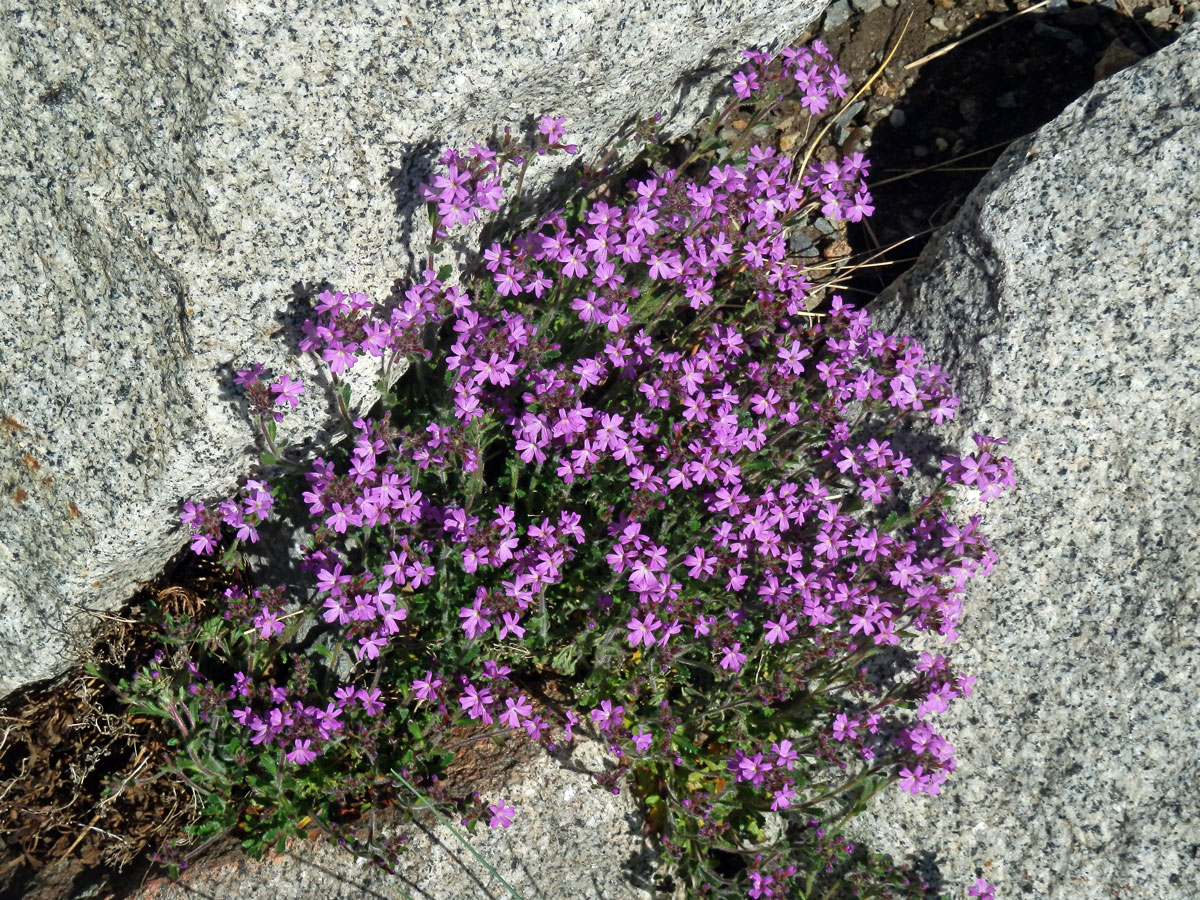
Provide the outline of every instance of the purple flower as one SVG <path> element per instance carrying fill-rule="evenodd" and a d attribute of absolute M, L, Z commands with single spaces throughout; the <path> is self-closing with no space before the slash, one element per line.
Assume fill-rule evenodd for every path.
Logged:
<path fill-rule="evenodd" d="M 378 632 L 374 632 L 368 637 L 360 638 L 358 642 L 361 648 L 357 651 L 359 660 L 365 657 L 372 660 L 378 658 L 381 650 L 387 646 L 387 639 Z"/>
<path fill-rule="evenodd" d="M 607 731 L 615 724 L 619 724 L 625 708 L 619 705 L 614 707 L 611 701 L 603 700 L 599 709 L 593 709 L 590 713 L 591 720 L 603 731 Z"/>
<path fill-rule="evenodd" d="M 736 673 L 740 671 L 746 660 L 746 654 L 740 652 L 741 642 L 736 642 L 730 647 L 725 647 L 721 648 L 722 654 L 722 659 L 720 662 L 720 667 L 728 671 Z"/>
<path fill-rule="evenodd" d="M 318 752 L 310 749 L 311 744 L 311 740 L 307 739 L 296 739 L 294 743 L 294 749 L 286 754 L 286 759 L 290 762 L 296 763 L 302 765 L 309 763 L 317 758 Z"/>
<path fill-rule="evenodd" d="M 501 640 L 505 639 L 509 633 L 514 634 L 518 639 L 523 638 L 526 629 L 519 624 L 519 613 L 515 612 L 506 612 L 502 614 L 503 622 L 503 626 L 499 629 L 498 636 Z"/>
<path fill-rule="evenodd" d="M 318 590 L 324 593 L 333 593 L 337 595 L 341 595 L 341 586 L 348 584 L 353 580 L 351 576 L 342 574 L 342 563 L 337 563 L 333 570 L 323 568 L 318 571 Z"/>
<path fill-rule="evenodd" d="M 205 508 L 203 504 L 197 504 L 189 501 L 185 503 L 184 511 L 180 516 L 181 522 L 190 526 L 197 527 L 203 522 L 205 512 Z"/>
<path fill-rule="evenodd" d="M 365 711 L 372 716 L 376 715 L 384 709 L 384 704 L 378 700 L 382 691 L 376 687 L 369 692 L 362 689 L 357 689 L 356 696 Z"/>
<path fill-rule="evenodd" d="M 757 77 L 754 73 L 744 70 L 736 73 L 733 77 L 734 90 L 738 97 L 742 99 L 748 99 L 754 91 L 758 90 L 760 86 Z"/>
<path fill-rule="evenodd" d="M 491 696 L 489 688 L 485 688 L 481 691 L 469 684 L 465 688 L 464 695 L 458 699 L 461 706 L 471 719 L 480 719 L 486 724 L 491 724 L 493 720 L 486 707 L 495 702 L 495 698 Z"/>
<path fill-rule="evenodd" d="M 497 804 L 493 804 L 489 806 L 489 811 L 492 815 L 489 821 L 489 827 L 496 828 L 507 828 L 512 824 L 515 814 L 515 808 L 506 806 L 506 802 L 502 800 Z"/>
<path fill-rule="evenodd" d="M 854 739 L 858 736 L 856 729 L 862 724 L 856 719 L 851 719 L 846 714 L 842 713 L 836 716 L 833 725 L 833 736 L 836 741 L 843 742 L 848 739 Z"/>
<path fill-rule="evenodd" d="M 565 136 L 564 126 L 565 118 L 559 117 L 553 117 L 548 115 L 543 117 L 539 120 L 538 127 L 539 132 L 545 136 L 548 143 L 552 144 L 561 142 Z"/>
<path fill-rule="evenodd" d="M 782 740 L 779 742 L 771 745 L 772 752 L 776 754 L 776 766 L 783 768 L 790 771 L 798 760 L 798 755 L 794 749 L 790 740 Z"/>
<path fill-rule="evenodd" d="M 299 395 L 304 393 L 306 389 L 302 382 L 298 380 L 294 381 L 287 375 L 283 375 L 279 380 L 270 386 L 271 392 L 277 395 L 275 401 L 277 405 L 282 406 L 287 405 L 294 408 L 299 404 Z"/>
<path fill-rule="evenodd" d="M 795 791 L 790 785 L 787 785 L 774 791 L 771 806 L 772 811 L 789 808 L 795 796 Z"/>
<path fill-rule="evenodd" d="M 270 611 L 268 607 L 264 606 L 259 614 L 254 618 L 253 623 L 254 628 L 259 629 L 260 637 L 264 640 L 270 639 L 274 635 L 282 633 L 285 627 L 283 622 L 277 618 L 275 614 Z"/>
<path fill-rule="evenodd" d="M 926 787 L 928 776 L 923 773 L 923 767 L 919 765 L 912 769 L 906 767 L 902 769 L 901 768 L 899 782 L 900 789 L 911 794 L 915 795 L 924 791 Z"/>
<path fill-rule="evenodd" d="M 264 366 L 260 363 L 255 363 L 248 369 L 236 371 L 235 384 L 248 388 L 256 386 L 264 371 Z"/>
<path fill-rule="evenodd" d="M 524 694 L 516 700 L 509 698 L 505 699 L 506 709 L 498 718 L 501 722 L 513 729 L 521 727 L 521 719 L 530 716 L 532 712 L 532 708 Z"/>
<path fill-rule="evenodd" d="M 246 515 L 255 515 L 260 519 L 265 519 L 269 514 L 274 504 L 274 499 L 270 492 L 268 483 L 255 480 L 248 480 L 245 488 L 250 494 L 243 502 Z"/>
<path fill-rule="evenodd" d="M 217 543 L 213 536 L 202 533 L 194 536 L 191 546 L 191 551 L 199 555 L 209 555 L 215 550 Z"/>
<path fill-rule="evenodd" d="M 461 627 L 469 639 L 473 640 L 486 633 L 491 626 L 490 622 L 486 617 L 492 611 L 482 606 L 482 598 L 477 596 L 474 602 L 473 606 L 460 608 L 459 615 L 462 620 Z"/>
<path fill-rule="evenodd" d="M 654 632 L 662 624 L 656 620 L 652 612 L 647 612 L 642 620 L 632 617 L 627 626 L 630 632 L 628 639 L 634 647 L 643 644 L 648 647 L 655 643 L 657 636 Z"/>
<path fill-rule="evenodd" d="M 763 753 L 758 753 L 752 756 L 739 752 L 729 763 L 730 770 L 735 772 L 738 781 L 749 781 L 756 786 L 761 785 L 764 779 L 765 774 L 772 769 L 772 765 L 763 759 Z"/>
<path fill-rule="evenodd" d="M 787 642 L 792 634 L 798 627 L 798 621 L 790 620 L 786 614 L 781 615 L 778 622 L 767 620 L 765 637 L 767 642 L 772 644 Z"/>
<path fill-rule="evenodd" d="M 415 696 L 420 700 L 432 701 L 437 699 L 437 693 L 436 689 L 441 686 L 442 681 L 433 675 L 431 671 L 427 670 L 423 679 L 416 679 L 411 684 Z"/>

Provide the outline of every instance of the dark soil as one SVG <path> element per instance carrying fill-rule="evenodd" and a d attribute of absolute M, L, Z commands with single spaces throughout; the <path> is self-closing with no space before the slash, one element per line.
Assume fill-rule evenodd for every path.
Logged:
<path fill-rule="evenodd" d="M 1001 0 L 912 0 L 893 7 L 884 4 L 820 34 L 856 87 L 865 83 L 898 40 L 899 52 L 863 98 L 865 104 L 847 127 L 837 129 L 841 150 L 865 149 L 872 164 L 870 183 L 876 209 L 874 215 L 859 226 L 850 226 L 848 239 L 857 261 L 871 256 L 878 265 L 858 270 L 848 283 L 846 300 L 865 304 L 909 268 L 934 231 L 952 219 L 973 187 L 1012 142 L 1040 128 L 1096 83 L 1172 42 L 1186 11 L 1167 0 L 1108 0 L 1104 3 L 1072 3 L 1056 0 L 1021 14 L 1034 4 Z M 949 53 L 922 63 L 930 54 L 946 49 Z M 875 252 L 904 243 L 874 259 Z"/>
<path fill-rule="evenodd" d="M 852 302 L 865 303 L 910 267 L 933 231 L 950 221 L 976 183 L 1010 143 L 1036 130 L 1098 81 L 1172 41 L 1185 11 L 1168 0 L 1144 2 L 1070 3 L 1060 0 L 1018 16 L 1029 4 L 990 0 L 905 0 L 892 6 L 872 0 L 838 0 L 816 27 L 793 43 L 819 37 L 828 44 L 856 90 L 873 77 L 890 50 L 898 44 L 895 56 L 844 120 L 838 117 L 820 154 L 825 158 L 864 149 L 873 163 L 871 182 L 877 212 L 868 222 L 832 233 L 818 229 L 793 244 L 807 264 L 836 268 L 839 289 Z M 164 848 L 194 814 L 192 791 L 169 777 L 151 777 L 172 733 L 164 721 L 123 714 L 120 703 L 102 680 L 75 670 L 58 679 L 29 686 L 0 702 L 0 898 L 121 897 L 141 882 L 153 866 L 148 854 Z M 151 631 L 141 621 L 141 611 L 150 598 L 177 610 L 196 612 L 221 574 L 185 555 L 166 575 L 104 624 L 93 654 L 109 671 L 130 673 L 147 662 L 154 646 Z M 765 137 L 790 152 L 798 143 L 796 119 L 781 116 Z M 217 845 L 191 866 L 202 866 L 232 849 Z M 930 53 L 947 48 L 946 55 L 923 62 Z"/>

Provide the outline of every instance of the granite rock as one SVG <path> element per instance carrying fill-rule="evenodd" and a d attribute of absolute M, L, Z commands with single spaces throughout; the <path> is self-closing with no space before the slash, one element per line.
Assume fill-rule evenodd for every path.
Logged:
<path fill-rule="evenodd" d="M 630 131 L 636 119 L 662 110 L 668 131 L 686 132 L 723 97 L 744 46 L 778 50 L 822 12 L 825 0 L 658 0 L 632 5 L 608 0 L 496 3 L 481 17 L 479 4 L 462 0 L 417 4 L 381 0 L 96 2 L 89 4 L 37 0 L 3 10 L 0 37 L 0 475 L 0 694 L 66 667 L 95 620 L 83 611 L 113 610 L 156 573 L 186 539 L 175 519 L 182 498 L 225 496 L 248 470 L 252 434 L 230 382 L 234 369 L 256 360 L 281 373 L 314 375 L 294 350 L 305 297 L 328 287 L 383 297 L 424 253 L 423 210 L 415 191 L 445 145 L 462 146 L 541 113 L 566 116 L 571 137 L 591 152 Z M 332 418 L 326 404 L 309 402 L 289 424 L 292 438 L 321 440 Z M 355 382 L 355 402 L 368 402 L 371 378 L 362 372 Z"/>
<path fill-rule="evenodd" d="M 1001 887 L 999 896 L 1086 900 L 1115 897 L 1172 900 L 1195 897 L 1200 878 L 1200 743 L 1197 739 L 1200 680 L 1200 164 L 1200 29 L 1193 27 L 1174 44 L 1095 87 L 1040 131 L 1010 148 L 905 278 L 872 309 L 879 328 L 915 336 L 946 369 L 964 400 L 950 442 L 967 450 L 972 432 L 1008 436 L 1020 485 L 987 510 L 988 533 L 999 558 L 994 574 L 973 586 L 956 651 L 957 664 L 978 678 L 975 694 L 941 718 L 942 731 L 956 746 L 959 765 L 940 797 L 913 797 L 894 790 L 852 826 L 855 837 L 901 858 L 928 853 L 952 897 L 981 875 Z"/>

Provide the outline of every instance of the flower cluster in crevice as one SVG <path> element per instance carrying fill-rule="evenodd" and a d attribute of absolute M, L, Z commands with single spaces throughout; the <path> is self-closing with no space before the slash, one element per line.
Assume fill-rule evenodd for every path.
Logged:
<path fill-rule="evenodd" d="M 821 314 L 810 310 L 813 285 L 787 252 L 788 230 L 816 215 L 855 222 L 873 211 L 862 154 L 799 169 L 775 149 L 715 137 L 736 114 L 758 123 L 790 98 L 815 115 L 844 94 L 845 78 L 819 43 L 771 58 L 754 52 L 734 78 L 735 100 L 712 121 L 695 157 L 677 167 L 650 167 L 619 185 L 588 169 L 587 186 L 512 241 L 489 243 L 472 272 L 427 269 L 416 283 L 375 301 L 360 293 L 322 292 L 300 346 L 327 365 L 349 439 L 306 462 L 292 459 L 276 431 L 306 388 L 253 364 L 237 373 L 263 437 L 266 467 L 216 507 L 188 501 L 181 519 L 192 530 L 192 550 L 237 561 L 268 519 L 284 510 L 307 525 L 309 539 L 289 590 L 229 587 L 211 621 L 170 623 L 173 657 L 125 688 L 147 708 L 175 717 L 182 734 L 177 766 L 208 798 L 198 837 L 241 828 L 254 851 L 292 834 L 301 819 L 352 843 L 334 821 L 349 806 L 365 807 L 402 782 L 467 822 L 510 827 L 521 815 L 502 798 L 453 797 L 442 780 L 455 728 L 469 723 L 557 748 L 585 730 L 608 746 L 613 765 L 595 779 L 606 790 L 632 784 L 688 896 L 741 897 L 924 896 L 919 878 L 847 843 L 840 827 L 885 785 L 935 795 L 955 767 L 955 751 L 934 720 L 974 685 L 940 653 L 911 654 L 907 672 L 880 674 L 919 632 L 954 641 L 968 583 L 995 563 L 977 516 L 956 520 L 946 511 L 957 489 L 989 502 L 1015 482 L 1003 439 L 977 435 L 975 452 L 930 467 L 936 486 L 907 503 L 900 489 L 917 467 L 895 436 L 920 418 L 943 424 L 958 408 L 945 374 L 912 339 L 887 335 L 837 295 Z M 520 185 L 532 158 L 570 152 L 562 119 L 545 116 L 530 141 L 446 152 L 425 193 L 435 242 L 502 210 L 507 172 Z M 381 401 L 369 414 L 351 415 L 345 373 L 376 364 Z M 397 841 L 357 844 L 388 861 Z M 565 702 L 539 690 L 548 676 Z M 992 896 L 982 879 L 970 895 Z"/>

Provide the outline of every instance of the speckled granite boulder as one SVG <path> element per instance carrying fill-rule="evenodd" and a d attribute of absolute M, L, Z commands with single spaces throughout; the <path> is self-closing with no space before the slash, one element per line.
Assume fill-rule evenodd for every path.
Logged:
<path fill-rule="evenodd" d="M 1008 898 L 1192 900 L 1200 883 L 1200 457 L 1200 29 L 1193 27 L 1172 46 L 1097 86 L 1034 136 L 1011 147 L 899 287 L 874 310 L 881 328 L 914 335 L 947 367 L 964 400 L 955 433 L 965 448 L 972 432 L 1008 436 L 1020 486 L 989 509 L 988 532 L 1000 557 L 995 573 L 973 589 L 956 654 L 963 668 L 979 677 L 975 695 L 941 720 L 961 763 L 942 796 L 913 798 L 895 791 L 853 826 L 856 836 L 897 855 L 932 851 L 951 897 L 983 874 Z"/>
<path fill-rule="evenodd" d="M 518 812 L 509 829 L 481 829 L 468 838 L 477 851 L 522 897 L 541 900 L 577 900 L 582 897 L 609 900 L 651 900 L 658 857 L 641 834 L 639 812 L 627 791 L 618 796 L 594 787 L 589 772 L 603 770 L 605 750 L 594 742 L 578 741 L 567 768 L 538 749 L 513 757 L 507 770 L 476 785 L 487 802 L 503 799 Z M 199 896 L 215 900 L 360 900 L 367 897 L 376 900 L 499 900 L 513 896 L 443 825 L 407 827 L 411 840 L 396 874 L 386 873 L 323 840 L 290 843 L 286 851 L 255 862 L 237 854 L 222 861 L 189 869 L 177 885 L 160 878 L 124 896 L 126 900 L 189 900 Z M 383 824 L 379 833 L 384 837 L 396 836 L 395 825 Z"/>
<path fill-rule="evenodd" d="M 416 187 L 444 145 L 464 146 L 530 114 L 562 114 L 584 150 L 595 151 L 638 118 L 663 109 L 669 127 L 685 132 L 721 95 L 744 46 L 781 47 L 824 9 L 824 0 L 654 1 L 632 5 L 613 0 L 495 3 L 486 8 L 461 0 L 413 6 L 381 0 L 257 3 L 243 1 L 73 4 L 36 0 L 5 12 L 0 37 L 0 580 L 0 694 L 62 668 L 92 621 L 81 609 L 113 609 L 160 569 L 185 540 L 172 518 L 180 498 L 227 492 L 247 468 L 251 433 L 228 386 L 234 367 L 259 359 L 280 371 L 307 371 L 290 356 L 299 320 L 288 304 L 300 288 L 327 286 L 381 297 L 424 250 Z M 311 405 L 292 433 L 312 436 L 328 419 L 325 408 Z"/>

